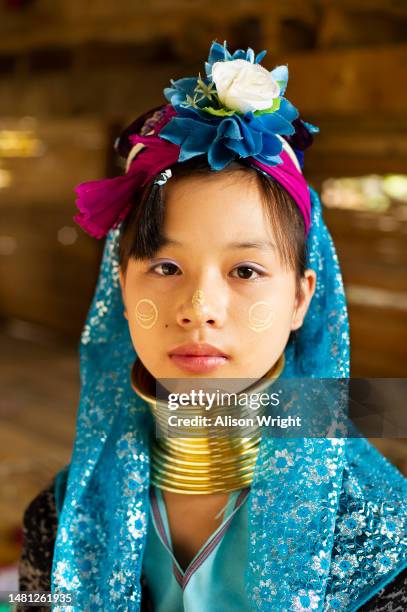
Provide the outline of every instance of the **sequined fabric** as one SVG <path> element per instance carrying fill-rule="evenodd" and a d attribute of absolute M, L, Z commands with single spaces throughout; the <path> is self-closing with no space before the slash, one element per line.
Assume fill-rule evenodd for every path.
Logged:
<path fill-rule="evenodd" d="M 405 522 L 406 480 L 363 438 L 280 438 L 264 437 L 261 442 L 253 483 L 248 500 L 249 524 L 249 559 L 246 588 L 254 610 L 283 612 L 290 611 L 355 610 L 398 574 L 406 564 Z M 145 546 L 149 505 L 149 437 L 152 421 L 148 408 L 130 387 L 130 368 L 136 357 L 123 310 L 118 274 L 118 228 L 110 231 L 106 241 L 97 287 L 80 342 L 81 390 L 75 442 L 69 470 L 66 494 L 59 522 L 52 569 L 52 592 L 68 591 L 77 597 L 76 605 L 64 611 L 139 611 L 141 595 L 140 574 Z M 323 221 L 318 194 L 311 188 L 312 220 L 308 243 L 308 263 L 318 274 L 317 286 L 302 328 L 291 336 L 285 351 L 286 365 L 281 377 L 342 378 L 349 376 L 349 334 L 346 302 L 339 265 L 332 240 Z"/>

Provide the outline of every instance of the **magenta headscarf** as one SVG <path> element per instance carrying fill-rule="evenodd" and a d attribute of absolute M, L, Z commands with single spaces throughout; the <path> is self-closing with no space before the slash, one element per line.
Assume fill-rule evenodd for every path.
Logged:
<path fill-rule="evenodd" d="M 129 134 L 128 139 L 132 146 L 127 158 L 126 174 L 113 178 L 88 181 L 76 186 L 75 191 L 77 196 L 76 205 L 80 212 L 72 218 L 78 224 L 89 234 L 98 239 L 105 237 L 110 229 L 118 226 L 130 210 L 135 192 L 144 186 L 158 174 L 177 162 L 180 150 L 179 146 L 160 137 L 159 132 L 176 113 L 172 105 L 168 104 L 160 109 L 157 120 L 147 120 L 141 133 Z M 275 179 L 292 197 L 304 217 L 306 236 L 310 226 L 311 206 L 309 189 L 294 151 L 288 142 L 282 138 L 284 148 L 280 154 L 282 162 L 277 165 L 270 166 L 258 161 L 252 157 L 247 158 L 247 161 Z"/>

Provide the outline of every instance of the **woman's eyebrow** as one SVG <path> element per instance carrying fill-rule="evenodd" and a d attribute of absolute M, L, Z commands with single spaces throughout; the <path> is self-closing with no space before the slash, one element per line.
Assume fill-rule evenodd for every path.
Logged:
<path fill-rule="evenodd" d="M 247 249 L 250 248 L 256 248 L 262 250 L 271 250 L 276 248 L 276 245 L 272 242 L 268 240 L 255 240 L 251 240 L 242 242 L 236 241 L 230 242 L 225 245 L 225 247 L 230 249 L 235 248 Z M 176 241 L 172 239 L 167 236 L 163 236 L 161 242 L 162 246 L 170 245 L 177 246 L 183 246 L 181 242 Z"/>

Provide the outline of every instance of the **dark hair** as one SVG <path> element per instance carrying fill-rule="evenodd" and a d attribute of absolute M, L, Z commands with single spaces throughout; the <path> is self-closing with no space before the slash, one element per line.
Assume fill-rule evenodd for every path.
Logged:
<path fill-rule="evenodd" d="M 300 280 L 304 275 L 306 260 L 306 242 L 304 221 L 301 212 L 293 199 L 283 187 L 271 177 L 261 172 L 239 160 L 231 164 L 219 172 L 230 173 L 239 173 L 256 181 L 261 191 L 264 207 L 273 228 L 277 246 L 282 262 L 286 267 L 295 271 L 296 275 L 297 297 L 300 290 Z M 119 261 L 121 269 L 125 273 L 130 258 L 144 259 L 153 257 L 163 244 L 162 230 L 164 221 L 165 201 L 163 188 L 151 182 L 134 195 L 132 208 L 120 226 Z M 184 162 L 174 164 L 171 168 L 173 177 L 168 180 L 191 176 L 202 176 L 214 174 L 206 160 L 200 156 Z"/>

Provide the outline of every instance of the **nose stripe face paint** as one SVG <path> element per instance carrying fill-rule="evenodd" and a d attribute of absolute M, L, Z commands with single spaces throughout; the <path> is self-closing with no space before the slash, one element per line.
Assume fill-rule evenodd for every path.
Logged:
<path fill-rule="evenodd" d="M 135 316 L 137 321 L 142 328 L 148 329 L 152 328 L 158 319 L 158 310 L 156 306 L 152 300 L 145 298 L 138 300 L 135 309 Z"/>
<path fill-rule="evenodd" d="M 253 331 L 257 332 L 261 332 L 266 330 L 270 328 L 274 321 L 275 317 L 275 313 L 271 306 L 267 302 L 263 301 L 260 301 L 255 303 L 250 307 L 248 315 L 249 324 L 249 328 Z"/>
<path fill-rule="evenodd" d="M 202 290 L 198 289 L 199 290 L 196 290 L 192 297 L 192 305 L 194 309 L 195 310 L 199 312 L 203 305 L 205 300 L 204 292 Z"/>

